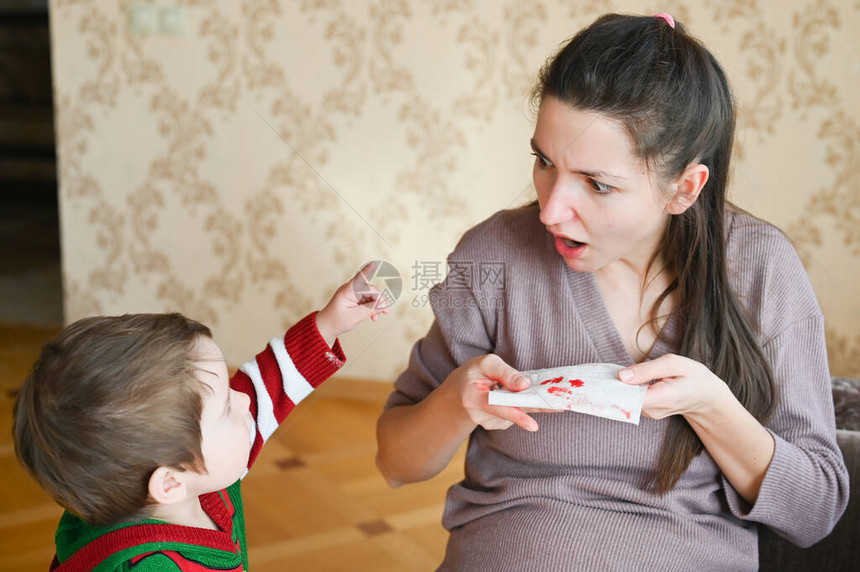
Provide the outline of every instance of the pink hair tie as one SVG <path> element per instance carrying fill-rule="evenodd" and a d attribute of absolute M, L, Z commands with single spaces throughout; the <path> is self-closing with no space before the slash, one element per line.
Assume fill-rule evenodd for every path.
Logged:
<path fill-rule="evenodd" d="M 669 13 L 665 12 L 661 12 L 654 15 L 653 17 L 660 18 L 664 19 L 674 30 L 675 27 L 675 22 L 673 18 Z"/>

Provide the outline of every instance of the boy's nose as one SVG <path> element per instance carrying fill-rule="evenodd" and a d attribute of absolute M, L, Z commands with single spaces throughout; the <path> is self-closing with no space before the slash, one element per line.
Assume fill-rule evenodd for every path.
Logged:
<path fill-rule="evenodd" d="M 248 411 L 250 408 L 251 399 L 250 396 L 243 392 L 239 392 L 243 410 Z"/>

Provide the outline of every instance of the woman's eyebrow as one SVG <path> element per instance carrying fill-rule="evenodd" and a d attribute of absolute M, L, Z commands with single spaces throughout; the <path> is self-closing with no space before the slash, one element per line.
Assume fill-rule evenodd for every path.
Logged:
<path fill-rule="evenodd" d="M 609 173 L 604 171 L 596 170 L 591 171 L 581 170 L 574 170 L 571 172 L 579 173 L 591 178 L 601 179 L 605 179 L 626 180 L 626 178 L 622 176 Z"/>
<path fill-rule="evenodd" d="M 535 141 L 533 137 L 531 140 L 530 138 L 530 145 L 533 151 L 539 155 L 544 158 L 547 158 L 546 154 L 541 150 Z"/>
<path fill-rule="evenodd" d="M 593 178 L 602 179 L 626 180 L 626 178 L 620 175 L 616 175 L 602 170 L 584 169 L 572 169 L 571 172 Z M 532 137 L 530 144 L 533 151 L 542 157 L 548 160 L 547 155 L 542 151 L 533 138 Z"/>

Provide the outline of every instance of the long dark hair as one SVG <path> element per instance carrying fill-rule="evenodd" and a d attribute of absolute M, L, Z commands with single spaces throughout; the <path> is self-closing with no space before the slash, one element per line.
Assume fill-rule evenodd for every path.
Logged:
<path fill-rule="evenodd" d="M 624 125 L 633 140 L 635 152 L 664 182 L 675 179 L 694 161 L 706 165 L 711 173 L 696 203 L 682 214 L 671 216 L 659 252 L 664 256 L 672 281 L 651 307 L 649 323 L 657 324 L 659 307 L 673 292 L 678 302 L 673 311 L 681 326 L 677 339 L 669 340 L 680 354 L 704 363 L 727 384 L 742 405 L 762 423 L 768 419 L 776 405 L 776 388 L 772 371 L 758 343 L 756 333 L 728 282 L 725 254 L 725 228 L 726 194 L 735 123 L 733 100 L 726 76 L 713 55 L 678 22 L 674 29 L 662 18 L 611 14 L 602 16 L 570 40 L 543 66 L 531 101 L 537 105 L 549 95 L 580 110 L 599 113 Z M 662 494 L 673 488 L 694 457 L 704 449 L 700 440 L 682 416 L 671 417 L 655 477 L 656 489 Z"/>

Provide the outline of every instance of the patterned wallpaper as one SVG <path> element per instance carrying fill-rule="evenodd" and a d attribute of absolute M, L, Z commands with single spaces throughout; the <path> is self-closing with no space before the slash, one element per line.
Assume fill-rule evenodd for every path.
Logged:
<path fill-rule="evenodd" d="M 728 70 L 739 105 L 739 141 L 733 177 L 733 200 L 784 229 L 798 246 L 825 312 L 833 373 L 860 376 L 860 212 L 860 39 L 860 0 L 723 1 L 419 0 L 50 0 L 58 144 L 66 316 L 68 322 L 90 314 L 178 310 L 210 324 L 230 363 L 240 363 L 289 323 L 325 303 L 335 287 L 369 259 L 385 259 L 401 272 L 402 292 L 390 315 L 346 336 L 344 343 L 350 361 L 343 375 L 390 380 L 405 365 L 412 343 L 425 332 L 432 318 L 426 290 L 445 273 L 444 259 L 464 230 L 496 211 L 532 200 L 530 139 L 533 123 L 526 96 L 543 61 L 561 42 L 605 11 L 653 14 L 667 9 L 707 43 Z M 130 29 L 130 14 L 143 5 L 156 11 L 180 6 L 185 33 L 138 34 Z"/>

